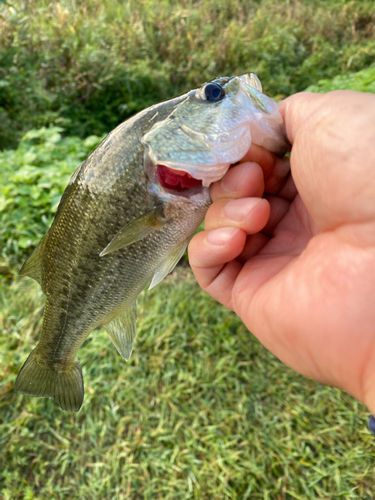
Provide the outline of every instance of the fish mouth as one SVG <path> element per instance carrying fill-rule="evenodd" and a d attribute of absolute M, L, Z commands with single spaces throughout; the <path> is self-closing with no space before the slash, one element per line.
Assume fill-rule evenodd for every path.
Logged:
<path fill-rule="evenodd" d="M 156 173 L 159 181 L 162 187 L 169 190 L 174 191 L 179 191 L 179 192 L 198 187 L 202 185 L 202 180 L 197 179 L 188 173 L 184 171 L 180 170 L 176 170 L 161 164 L 156 164 Z"/>

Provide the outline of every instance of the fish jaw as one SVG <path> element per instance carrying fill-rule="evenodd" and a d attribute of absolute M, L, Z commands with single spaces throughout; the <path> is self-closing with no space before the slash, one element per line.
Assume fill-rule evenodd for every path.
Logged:
<path fill-rule="evenodd" d="M 261 85 L 255 74 L 217 80 L 224 80 L 225 97 L 221 102 L 209 103 L 202 99 L 202 89 L 191 91 L 181 103 L 172 112 L 167 119 L 154 125 L 141 139 L 153 164 L 162 165 L 172 170 L 180 171 L 202 182 L 204 187 L 209 187 L 211 183 L 220 180 L 232 164 L 240 160 L 248 151 L 252 143 L 259 145 L 281 156 L 288 150 L 289 144 L 286 138 L 283 121 L 276 102 L 261 92 Z"/>

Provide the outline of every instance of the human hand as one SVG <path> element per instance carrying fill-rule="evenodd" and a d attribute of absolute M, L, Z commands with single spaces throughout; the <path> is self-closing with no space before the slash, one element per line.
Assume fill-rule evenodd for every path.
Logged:
<path fill-rule="evenodd" d="M 221 303 L 236 312 L 253 334 L 282 361 L 307 377 L 346 390 L 375 413 L 375 228 L 375 96 L 347 91 L 337 91 L 322 95 L 303 93 L 294 95 L 280 104 L 292 150 L 290 158 L 279 159 L 254 144 L 241 163 L 231 168 L 222 180 L 212 185 L 211 194 L 213 202 L 206 215 L 205 230 L 194 237 L 189 245 L 189 260 L 197 280 L 201 287 Z"/>

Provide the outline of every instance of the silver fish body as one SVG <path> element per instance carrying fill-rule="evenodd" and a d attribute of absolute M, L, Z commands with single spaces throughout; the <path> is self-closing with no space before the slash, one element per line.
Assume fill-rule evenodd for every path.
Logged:
<path fill-rule="evenodd" d="M 259 80 L 253 74 L 239 77 L 220 78 L 182 96 L 150 107 L 117 127 L 78 168 L 64 193 L 51 228 L 21 269 L 21 274 L 37 279 L 47 297 L 40 341 L 18 373 L 15 390 L 27 395 L 52 397 L 63 409 L 76 411 L 81 407 L 84 393 L 81 368 L 76 353 L 92 330 L 103 325 L 120 354 L 126 359 L 130 357 L 136 333 L 136 298 L 147 284 L 156 285 L 172 270 L 185 250 L 188 240 L 202 221 L 210 204 L 208 185 L 221 178 L 232 163 L 238 161 L 250 147 L 251 140 L 281 155 L 288 148 L 277 104 L 262 93 Z"/>

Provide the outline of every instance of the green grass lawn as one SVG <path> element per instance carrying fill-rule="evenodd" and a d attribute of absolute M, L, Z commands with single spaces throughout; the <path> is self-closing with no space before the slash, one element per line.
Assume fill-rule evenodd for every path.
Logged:
<path fill-rule="evenodd" d="M 82 409 L 77 413 L 62 412 L 51 400 L 26 397 L 12 392 L 16 374 L 38 338 L 43 308 L 43 295 L 30 279 L 23 279 L 1 288 L 0 310 L 0 498 L 6 500 L 31 499 L 45 500 L 50 499 L 271 499 L 373 499 L 375 490 L 375 442 L 366 427 L 368 411 L 345 393 L 305 379 L 283 365 L 264 349 L 233 313 L 223 308 L 199 289 L 189 268 L 180 267 L 158 287 L 140 296 L 138 334 L 131 360 L 127 363 L 120 357 L 103 330 L 94 331 L 79 352 L 84 374 L 86 393 Z"/>

